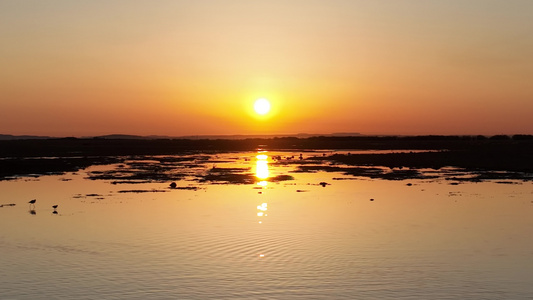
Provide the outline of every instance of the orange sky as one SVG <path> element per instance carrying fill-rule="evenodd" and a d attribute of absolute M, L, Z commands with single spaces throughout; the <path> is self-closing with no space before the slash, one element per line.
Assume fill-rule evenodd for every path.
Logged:
<path fill-rule="evenodd" d="M 28 1 L 9 0 L 0 2 L 0 134 L 27 134 L 61 136 L 81 136 L 119 133 L 124 134 L 159 135 L 268 134 L 355 132 L 369 134 L 533 134 L 533 58 L 533 1 L 456 0 L 444 1 L 373 1 L 339 0 L 325 1 L 281 0 L 259 1 Z M 273 109 L 267 117 L 257 117 L 252 110 L 254 100 L 263 97 L 270 99 Z"/>

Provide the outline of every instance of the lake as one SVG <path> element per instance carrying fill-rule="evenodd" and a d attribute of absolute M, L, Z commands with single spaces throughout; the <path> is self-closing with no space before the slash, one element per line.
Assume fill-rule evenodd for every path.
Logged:
<path fill-rule="evenodd" d="M 452 169 L 424 170 L 429 176 L 419 179 L 391 180 L 346 174 L 334 169 L 321 170 L 320 166 L 332 166 L 327 161 L 309 161 L 308 157 L 319 157 L 327 152 L 258 152 L 199 153 L 182 156 L 132 157 L 119 164 L 94 166 L 72 173 L 34 177 L 23 177 L 0 182 L 0 299 L 533 299 L 533 182 L 516 180 L 455 181 L 446 179 L 448 173 L 457 178 L 468 178 L 469 174 Z M 306 169 L 301 166 L 318 166 Z M 37 199 L 34 205 L 27 202 Z"/>

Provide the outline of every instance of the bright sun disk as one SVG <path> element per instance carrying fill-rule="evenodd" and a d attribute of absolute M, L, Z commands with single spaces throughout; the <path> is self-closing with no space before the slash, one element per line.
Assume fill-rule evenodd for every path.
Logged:
<path fill-rule="evenodd" d="M 267 114 L 270 110 L 270 103 L 267 99 L 263 98 L 259 98 L 261 99 L 257 99 L 254 104 L 254 109 L 256 113 L 262 115 Z"/>

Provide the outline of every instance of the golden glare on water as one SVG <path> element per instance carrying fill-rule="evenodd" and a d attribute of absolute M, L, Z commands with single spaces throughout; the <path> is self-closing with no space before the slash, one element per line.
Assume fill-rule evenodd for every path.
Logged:
<path fill-rule="evenodd" d="M 266 203 L 262 203 L 262 204 L 257 206 L 257 209 L 261 211 L 265 211 L 269 208 L 267 208 L 268 204 Z"/>
<path fill-rule="evenodd" d="M 268 156 L 264 154 L 260 154 L 255 157 L 259 160 L 265 160 L 265 162 L 268 158 Z"/>
<path fill-rule="evenodd" d="M 256 177 L 261 180 L 257 183 L 262 189 L 266 188 L 268 183 L 267 180 L 269 177 L 268 159 L 268 155 L 264 154 L 259 154 L 255 157 L 257 158 L 256 167 Z M 264 202 L 257 206 L 257 216 L 262 218 L 267 216 L 266 212 L 268 209 L 268 203 Z M 263 192 L 260 192 L 260 193 L 264 198 Z M 262 151 L 258 153 L 265 153 L 265 151 Z M 257 223 L 262 224 L 262 220 Z"/>
<path fill-rule="evenodd" d="M 270 110 L 271 106 L 269 100 L 268 100 L 264 98 L 259 98 L 261 99 L 257 99 L 254 104 L 254 109 L 256 113 L 260 115 L 264 115 L 268 113 Z"/>
<path fill-rule="evenodd" d="M 261 180 L 265 180 L 269 177 L 268 160 L 267 161 L 268 157 L 269 156 L 262 154 L 256 156 L 257 160 L 256 165 L 256 177 Z"/>

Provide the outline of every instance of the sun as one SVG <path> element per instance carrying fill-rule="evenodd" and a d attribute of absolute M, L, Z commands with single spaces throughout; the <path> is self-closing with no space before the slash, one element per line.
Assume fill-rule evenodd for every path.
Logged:
<path fill-rule="evenodd" d="M 268 100 L 264 98 L 259 98 L 261 99 L 257 99 L 254 104 L 254 109 L 256 113 L 260 115 L 264 115 L 268 113 L 270 110 L 271 105 L 270 104 L 269 100 Z"/>

